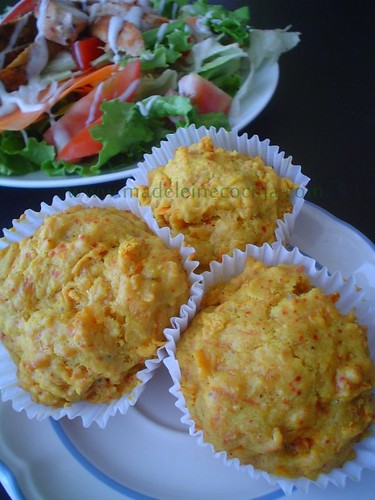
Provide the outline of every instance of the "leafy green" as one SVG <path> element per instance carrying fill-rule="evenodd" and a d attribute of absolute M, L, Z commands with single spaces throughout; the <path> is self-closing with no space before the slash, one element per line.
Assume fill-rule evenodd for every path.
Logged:
<path fill-rule="evenodd" d="M 41 76 L 45 78 L 48 78 L 52 81 L 59 81 L 70 78 L 73 74 L 76 67 L 76 63 L 71 53 L 67 51 L 60 51 L 51 59 L 42 71 Z"/>
<path fill-rule="evenodd" d="M 190 33 L 186 28 L 186 24 L 182 21 L 177 21 L 167 24 L 161 37 L 159 28 L 150 30 L 143 33 L 145 45 L 145 50 L 141 56 L 141 67 L 142 71 L 149 71 L 156 68 L 164 68 L 173 64 L 185 53 L 191 50 L 193 45 L 190 39 Z"/>
<path fill-rule="evenodd" d="M 188 0 L 151 0 L 152 5 L 154 9 L 158 11 L 159 15 L 167 17 L 170 19 L 174 19 L 177 15 L 180 8 L 188 3 Z"/>
<path fill-rule="evenodd" d="M 244 46 L 249 46 L 249 30 L 250 12 L 247 6 L 242 7 L 233 11 L 227 10 L 223 5 L 214 5 L 208 4 L 206 0 L 198 0 L 191 5 L 187 5 L 183 10 L 181 16 L 182 18 L 193 17 L 201 17 L 206 26 L 215 34 L 231 41 L 235 41 Z"/>
<path fill-rule="evenodd" d="M 231 129 L 229 122 L 228 117 L 225 113 L 213 113 L 199 114 L 196 108 L 195 107 L 189 116 L 190 123 L 194 123 L 197 127 L 204 126 L 207 128 L 214 127 L 218 129 L 222 127 L 227 130 Z M 177 122 L 176 126 L 183 126 L 185 125 Z"/>
<path fill-rule="evenodd" d="M 236 73 L 233 73 L 228 75 L 222 74 L 224 75 L 219 75 L 214 78 L 207 76 L 203 75 L 205 78 L 210 79 L 220 88 L 228 94 L 233 97 L 235 96 L 241 85 L 243 80 L 240 74 Z"/>
<path fill-rule="evenodd" d="M 53 146 L 48 145 L 45 141 L 39 141 L 33 137 L 27 137 L 26 141 L 20 132 L 8 131 L 4 131 L 0 136 L 0 175 L 22 175 L 39 170 L 44 163 L 54 158 L 55 154 Z"/>
<path fill-rule="evenodd" d="M 99 140 L 103 143 L 103 147 L 99 154 L 98 160 L 93 168 L 98 168 L 106 164 L 109 159 L 120 153 L 126 158 L 139 159 L 144 152 L 150 150 L 152 146 L 163 138 L 171 129 L 164 125 L 163 120 L 170 116 L 182 116 L 187 117 L 188 113 L 193 109 L 189 99 L 181 96 L 157 96 L 156 98 L 150 97 L 142 101 L 140 105 L 115 100 L 103 103 L 102 108 L 104 112 L 102 124 L 95 126 L 91 132 L 94 139 Z"/>
<path fill-rule="evenodd" d="M 98 160 L 91 168 L 96 169 L 108 164 L 108 160 L 121 153 L 125 162 L 131 160 L 139 160 L 144 153 L 150 151 L 152 146 L 164 138 L 167 133 L 172 133 L 178 126 L 187 126 L 192 122 L 208 126 L 229 126 L 227 116 L 221 113 L 212 113 L 205 115 L 199 115 L 196 109 L 192 105 L 189 98 L 178 95 L 154 96 L 145 99 L 138 104 L 128 103 L 117 100 L 104 102 L 101 109 L 104 111 L 102 123 L 94 127 L 91 132 L 94 139 L 99 140 L 103 143 L 103 147 L 98 156 Z M 174 124 L 169 117 L 178 117 L 178 121 Z"/>
<path fill-rule="evenodd" d="M 102 108 L 104 112 L 102 124 L 95 126 L 91 131 L 93 138 L 99 140 L 103 143 L 103 147 L 99 154 L 98 160 L 95 166 L 100 167 L 106 163 L 110 158 L 123 151 L 126 156 L 133 156 L 139 148 L 141 144 L 150 142 L 153 138 L 153 133 L 145 122 L 134 104 L 114 100 L 103 103 Z"/>
<path fill-rule="evenodd" d="M 166 68 L 170 65 L 174 63 L 181 55 L 181 53 L 174 50 L 173 48 L 167 47 L 163 45 L 159 45 L 159 46 L 155 48 L 153 52 L 149 51 L 144 52 L 141 57 L 141 70 L 145 72 L 150 71 L 156 68 Z"/>
<path fill-rule="evenodd" d="M 248 55 L 236 42 L 228 45 L 224 45 L 212 38 L 208 38 L 194 45 L 191 52 L 191 56 L 193 64 L 193 70 L 200 75 L 210 81 L 229 94 L 233 96 L 238 90 L 242 82 L 241 71 L 241 66 L 242 60 L 247 59 Z"/>
<path fill-rule="evenodd" d="M 177 90 L 178 75 L 177 71 L 168 68 L 159 75 L 155 75 L 151 73 L 145 75 L 141 80 L 137 91 L 136 100 L 140 100 L 147 97 L 154 95 L 163 95 L 172 90 Z"/>
<path fill-rule="evenodd" d="M 188 115 L 193 109 L 190 99 L 186 97 L 178 95 L 172 95 L 168 96 L 154 96 L 149 98 L 142 101 L 142 105 L 146 110 L 149 109 L 148 118 L 165 118 L 169 116 L 183 116 L 187 120 Z M 139 104 L 138 107 L 141 109 Z"/>
<path fill-rule="evenodd" d="M 146 49 L 150 49 L 154 48 L 157 43 L 161 41 L 159 40 L 160 36 L 160 28 L 154 28 L 149 30 L 142 33 L 142 34 Z M 184 21 L 180 20 L 169 22 L 165 29 L 163 38 L 175 31 L 184 31 L 185 25 Z"/>
<path fill-rule="evenodd" d="M 189 98 L 177 95 L 153 96 L 144 99 L 138 103 L 129 103 L 118 100 L 107 101 L 102 104 L 103 116 L 102 123 L 93 127 L 91 131 L 93 138 L 102 142 L 103 146 L 99 154 L 95 157 L 88 158 L 78 163 L 70 163 L 63 160 L 56 160 L 54 148 L 44 141 L 33 138 L 29 138 L 25 147 L 21 132 L 6 132 L 1 136 L 0 159 L 0 174 L 5 175 L 20 175 L 40 169 L 49 176 L 59 176 L 73 174 L 84 176 L 100 174 L 103 170 L 109 170 L 132 165 L 136 161 L 141 160 L 143 154 L 151 151 L 152 146 L 158 143 L 169 133 L 173 132 L 180 126 L 185 127 L 192 123 L 200 125 L 230 128 L 227 116 L 221 113 L 211 113 L 203 115 L 199 115 L 198 111 L 192 104 Z M 10 158 L 3 162 L 3 156 Z M 174 122 L 170 117 L 175 117 Z"/>
<path fill-rule="evenodd" d="M 207 60 L 198 72 L 201 76 L 217 85 L 217 86 L 231 95 L 234 95 L 238 90 L 241 84 L 242 80 L 241 76 L 239 72 L 240 66 L 239 60 L 230 55 L 226 55 L 211 60 Z"/>
<path fill-rule="evenodd" d="M 49 124 L 48 115 L 22 132 L 7 131 L 0 134 L 0 175 L 22 175 L 39 170 L 51 176 L 77 174 L 83 176 L 100 174 L 104 170 L 108 171 L 133 165 L 137 161 L 167 134 L 193 123 L 200 126 L 230 129 L 228 116 L 222 113 L 200 114 L 187 97 L 176 95 L 163 95 L 177 90 L 179 78 L 185 74 L 196 73 L 215 84 L 233 97 L 231 111 L 240 109 L 240 100 L 251 84 L 253 71 L 265 62 L 277 60 L 280 54 L 294 47 L 299 41 L 299 33 L 289 33 L 285 30 L 257 30 L 249 28 L 250 11 L 246 6 L 230 12 L 221 5 L 211 5 L 205 0 L 198 0 L 191 4 L 186 0 L 150 0 L 159 14 L 168 18 L 168 23 L 143 33 L 145 48 L 141 56 L 141 79 L 136 98 L 139 102 L 126 103 L 116 100 L 102 103 L 103 117 L 102 123 L 91 129 L 92 137 L 104 144 L 99 154 L 76 163 L 57 160 L 55 148 L 43 140 L 43 135 Z M 71 72 L 72 61 L 71 56 L 61 53 L 45 70 L 49 77 L 58 79 L 66 77 L 65 71 Z M 52 111 L 57 118 L 63 114 L 76 95 L 72 93 L 55 105 Z M 109 62 L 110 51 L 97 59 L 96 63 Z M 124 55 L 119 62 L 122 66 L 134 58 Z M 249 74 L 243 81 L 242 75 Z"/>
<path fill-rule="evenodd" d="M 296 32 L 289 32 L 289 27 L 283 29 L 265 30 L 251 29 L 251 45 L 247 50 L 249 59 L 254 69 L 259 68 L 263 63 L 271 64 L 277 61 L 281 55 L 295 47 L 300 42 L 300 33 Z"/>

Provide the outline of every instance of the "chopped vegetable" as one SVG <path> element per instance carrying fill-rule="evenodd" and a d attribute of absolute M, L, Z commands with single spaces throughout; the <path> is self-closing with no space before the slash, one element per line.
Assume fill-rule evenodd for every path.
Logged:
<path fill-rule="evenodd" d="M 76 101 L 66 113 L 48 129 L 44 135 L 44 139 L 49 143 L 54 145 L 59 152 L 71 139 L 76 134 L 82 129 L 87 127 L 101 116 L 101 104 L 106 101 L 118 98 L 125 101 L 131 101 L 134 97 L 139 83 L 140 71 L 140 60 L 134 60 L 119 71 L 115 72 L 107 79 L 101 83 L 85 96 Z"/>
<path fill-rule="evenodd" d="M 38 170 L 50 175 L 96 175 L 111 169 L 124 168 L 138 160 L 168 133 L 191 124 L 229 128 L 241 108 L 241 101 L 251 88 L 255 70 L 265 64 L 275 62 L 281 54 L 297 45 L 300 34 L 282 30 L 255 30 L 249 26 L 249 8 L 245 7 L 231 11 L 203 0 L 190 3 L 186 0 L 151 0 L 151 8 L 143 0 L 107 2 L 96 0 L 78 2 L 71 0 L 22 0 L 0 21 L 0 71 L 8 69 L 13 56 L 25 50 L 21 33 L 27 16 L 34 28 L 23 56 L 23 81 L 9 88 L 0 80 L 0 175 L 20 175 Z"/>
<path fill-rule="evenodd" d="M 34 7 L 34 0 L 20 0 L 16 5 L 9 10 L 0 21 L 0 24 L 3 24 L 11 22 L 18 19 L 22 16 L 32 11 Z"/>
<path fill-rule="evenodd" d="M 190 98 L 192 103 L 196 106 L 201 114 L 216 112 L 222 112 L 227 113 L 230 107 L 231 101 L 231 97 L 213 83 L 195 73 L 191 73 L 186 75 L 179 80 L 179 93 Z"/>
<path fill-rule="evenodd" d="M 69 162 L 75 162 L 87 157 L 95 155 L 99 153 L 103 145 L 101 141 L 93 139 L 91 132 L 93 127 L 103 122 L 101 117 L 88 126 L 84 127 L 67 142 L 61 150 L 57 157 L 57 161 L 62 160 Z"/>
<path fill-rule="evenodd" d="M 103 54 L 102 42 L 96 37 L 92 36 L 74 42 L 72 48 L 73 55 L 79 69 L 84 71 L 90 69 L 92 66 L 92 62 Z"/>
<path fill-rule="evenodd" d="M 95 85 L 105 80 L 111 75 L 112 75 L 116 66 L 114 65 L 109 65 L 89 73 L 68 80 L 69 86 L 64 82 L 60 83 L 61 91 L 49 98 L 47 90 L 43 90 L 39 93 L 38 98 L 40 103 L 36 110 L 28 112 L 17 108 L 12 112 L 0 117 L 0 131 L 5 130 L 23 130 L 36 121 L 54 104 L 65 97 L 70 93 L 79 88 L 81 88 L 87 85 Z"/>

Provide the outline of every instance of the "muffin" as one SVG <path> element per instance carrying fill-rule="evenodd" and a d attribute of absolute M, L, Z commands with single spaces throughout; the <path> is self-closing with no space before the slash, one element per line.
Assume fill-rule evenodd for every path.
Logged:
<path fill-rule="evenodd" d="M 196 431 L 202 430 L 205 443 L 211 443 L 217 452 L 225 451 L 228 458 L 237 458 L 241 465 L 251 465 L 270 474 L 287 478 L 307 477 L 314 480 L 354 457 L 353 445 L 367 434 L 374 417 L 374 398 L 371 391 L 375 384 L 375 370 L 369 354 L 366 327 L 359 324 L 353 312 L 343 314 L 337 309 L 338 293 L 327 294 L 313 284 L 301 265 L 291 264 L 266 265 L 250 256 L 242 273 L 223 283 L 216 284 L 204 296 L 201 309 L 177 344 L 176 355 L 181 372 L 181 390 Z"/>
<path fill-rule="evenodd" d="M 296 178 L 305 186 L 306 178 L 289 168 L 287 176 L 280 173 L 262 158 L 260 151 L 273 158 L 267 149 L 257 144 L 255 148 L 250 147 L 250 141 L 243 141 L 234 134 L 230 135 L 210 130 L 202 137 L 202 131 L 198 134 L 199 140 L 193 143 L 186 141 L 174 150 L 173 155 L 166 164 L 157 164 L 158 156 L 155 151 L 147 163 L 147 181 L 142 184 L 136 176 L 133 192 L 143 206 L 150 206 L 153 214 L 160 227 L 169 227 L 173 235 L 180 233 L 184 235 L 186 243 L 195 249 L 195 258 L 200 262 L 199 271 L 207 270 L 211 261 L 221 261 L 223 254 L 230 254 L 236 247 L 243 250 L 248 243 L 261 246 L 265 242 L 271 243 L 277 240 L 276 231 L 280 222 L 293 211 L 295 194 L 300 187 L 303 194 L 305 189 L 295 180 Z M 247 149 L 259 149 L 258 155 L 250 155 Z M 171 144 L 181 144 L 181 141 L 171 139 Z M 157 168 L 148 168 L 151 162 Z M 238 144 L 237 149 L 229 144 Z M 280 158 L 276 162 L 280 168 Z M 188 131 L 185 135 L 190 139 Z"/>
<path fill-rule="evenodd" d="M 149 228 L 146 223 L 131 212 L 107 206 L 91 207 L 76 205 L 45 217 L 39 228 L 30 236 L 7 246 L 0 251 L 0 322 L 1 340 L 17 366 L 18 385 L 27 391 L 35 402 L 52 407 L 64 407 L 80 401 L 107 403 L 131 392 L 140 382 L 137 373 L 145 366 L 145 361 L 156 356 L 156 351 L 165 341 L 163 330 L 170 325 L 170 318 L 179 314 L 180 306 L 188 301 L 190 285 L 178 248 L 169 248 Z"/>

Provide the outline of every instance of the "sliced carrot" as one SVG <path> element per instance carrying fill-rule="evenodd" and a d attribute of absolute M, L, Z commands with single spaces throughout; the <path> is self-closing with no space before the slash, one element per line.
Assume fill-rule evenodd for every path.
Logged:
<path fill-rule="evenodd" d="M 197 21 L 198 18 L 196 16 L 194 17 L 189 17 L 184 19 L 184 22 L 189 25 L 195 25 Z"/>
<path fill-rule="evenodd" d="M 39 100 L 43 105 L 39 110 L 31 112 L 23 112 L 19 109 L 17 109 L 13 112 L 0 117 L 0 132 L 6 130 L 21 130 L 38 120 L 38 118 L 60 100 L 74 90 L 89 85 L 95 86 L 102 81 L 106 80 L 116 69 L 118 65 L 112 64 L 111 65 L 105 66 L 99 69 L 87 72 L 68 81 L 64 81 L 59 84 L 59 88 L 62 91 L 57 91 L 54 96 L 43 103 L 43 99 L 47 96 L 49 89 L 43 90 L 39 95 Z"/>
<path fill-rule="evenodd" d="M 98 69 L 93 71 L 89 71 L 77 77 L 75 77 L 71 84 L 67 88 L 63 90 L 59 97 L 59 100 L 67 95 L 72 91 L 78 88 L 83 87 L 87 85 L 95 85 L 108 78 L 118 67 L 116 64 L 111 64 Z"/>
<path fill-rule="evenodd" d="M 42 109 L 34 112 L 23 113 L 18 109 L 12 113 L 0 118 L 0 131 L 11 130 L 21 130 L 23 129 L 37 120 L 45 110 L 44 107 Z"/>

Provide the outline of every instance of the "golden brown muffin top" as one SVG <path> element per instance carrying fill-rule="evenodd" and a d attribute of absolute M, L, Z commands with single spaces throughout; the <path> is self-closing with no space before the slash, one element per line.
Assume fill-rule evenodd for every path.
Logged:
<path fill-rule="evenodd" d="M 216 451 L 227 450 L 229 457 L 238 457 L 242 464 L 250 464 L 274 474 L 290 477 L 305 476 L 312 478 L 341 464 L 352 456 L 352 446 L 366 431 L 374 418 L 374 399 L 370 391 L 375 384 L 375 370 L 369 355 L 366 328 L 357 323 L 354 314 L 342 315 L 335 306 L 338 294 L 328 295 L 312 285 L 301 267 L 290 265 L 268 266 L 249 258 L 243 273 L 224 284 L 219 284 L 208 292 L 203 301 L 202 308 L 177 345 L 177 356 L 182 372 L 181 386 L 189 410 L 198 429 L 203 429 L 205 441 L 213 443 Z"/>
<path fill-rule="evenodd" d="M 157 348 L 164 343 L 163 329 L 170 325 L 170 318 L 179 313 L 180 306 L 188 300 L 190 284 L 177 249 L 169 249 L 143 222 L 130 212 L 109 208 L 87 208 L 76 206 L 63 212 L 48 216 L 33 235 L 0 251 L 0 328 L 2 340 L 18 367 L 18 383 L 30 393 L 34 400 L 47 405 L 62 406 L 80 400 L 104 402 L 117 398 L 138 384 L 136 372 L 144 367 L 144 360 L 155 356 Z"/>
<path fill-rule="evenodd" d="M 176 149 L 174 157 L 164 166 L 160 166 L 148 172 L 148 186 L 140 186 L 134 190 L 142 205 L 150 205 L 154 216 L 161 227 L 170 227 L 173 235 L 183 232 L 187 244 L 194 247 L 196 251 L 195 257 L 200 263 L 199 271 L 207 270 L 212 260 L 221 260 L 222 256 L 236 248 L 244 249 L 247 243 L 258 245 L 275 241 L 275 232 L 278 219 L 282 219 L 285 214 L 292 211 L 291 193 L 298 187 L 288 179 L 280 177 L 272 167 L 265 165 L 261 157 L 250 157 L 237 151 L 231 151 L 215 146 L 209 136 L 205 136 L 196 144 Z"/>

